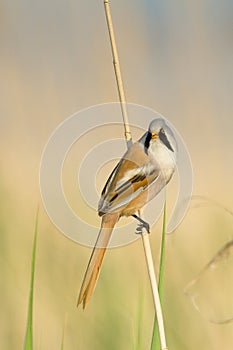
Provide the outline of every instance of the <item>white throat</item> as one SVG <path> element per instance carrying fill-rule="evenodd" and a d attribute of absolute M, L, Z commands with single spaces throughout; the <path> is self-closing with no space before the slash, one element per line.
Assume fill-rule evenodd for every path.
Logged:
<path fill-rule="evenodd" d="M 162 172 L 165 180 L 167 182 L 169 181 L 175 169 L 177 157 L 176 151 L 174 149 L 174 152 L 167 148 L 167 146 L 162 143 L 158 138 L 155 142 L 151 142 L 149 147 L 148 152 L 155 160 Z"/>

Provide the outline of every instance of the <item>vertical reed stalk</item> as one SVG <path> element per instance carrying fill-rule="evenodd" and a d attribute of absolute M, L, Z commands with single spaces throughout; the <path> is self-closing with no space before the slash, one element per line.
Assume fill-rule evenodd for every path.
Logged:
<path fill-rule="evenodd" d="M 117 48 L 116 43 L 113 26 L 111 14 L 109 2 L 108 0 L 104 0 L 104 3 L 106 19 L 108 28 L 111 47 L 113 60 L 113 64 L 116 78 L 118 93 L 121 106 L 122 115 L 123 119 L 125 132 L 125 136 L 128 148 L 131 146 L 132 142 L 132 138 L 130 129 L 129 124 L 128 115 L 126 105 L 126 101 L 123 83 L 121 72 L 120 65 Z"/>
<path fill-rule="evenodd" d="M 116 43 L 113 26 L 111 14 L 109 0 L 104 0 L 104 5 L 106 18 L 109 34 L 110 40 L 113 59 L 113 62 L 116 79 L 118 91 L 125 131 L 125 136 L 128 148 L 132 143 L 132 138 L 130 130 L 127 111 L 126 106 L 126 102 L 123 84 L 119 60 Z M 147 264 L 150 280 L 157 319 L 160 337 L 161 350 L 167 350 L 165 334 L 163 319 L 156 278 L 154 268 L 151 250 L 150 246 L 149 237 L 147 233 L 142 233 L 142 238 L 145 256 Z"/>

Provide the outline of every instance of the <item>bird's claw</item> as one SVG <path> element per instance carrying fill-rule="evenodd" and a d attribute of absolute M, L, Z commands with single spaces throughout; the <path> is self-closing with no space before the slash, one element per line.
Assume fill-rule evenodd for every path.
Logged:
<path fill-rule="evenodd" d="M 136 232 L 134 233 L 138 234 L 142 234 L 143 228 L 146 229 L 147 233 L 150 233 L 150 228 L 149 224 L 145 222 L 146 223 L 139 223 L 136 229 Z"/>

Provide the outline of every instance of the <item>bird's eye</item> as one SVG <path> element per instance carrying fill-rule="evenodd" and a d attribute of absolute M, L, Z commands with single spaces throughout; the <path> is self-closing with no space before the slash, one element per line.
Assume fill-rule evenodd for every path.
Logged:
<path fill-rule="evenodd" d="M 161 133 L 165 134 L 165 132 L 164 128 L 161 128 L 160 131 Z"/>

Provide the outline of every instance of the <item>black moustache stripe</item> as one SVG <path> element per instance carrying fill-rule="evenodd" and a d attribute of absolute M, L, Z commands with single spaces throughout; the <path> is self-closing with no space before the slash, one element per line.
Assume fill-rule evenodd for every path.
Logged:
<path fill-rule="evenodd" d="M 151 132 L 148 131 L 147 134 L 144 145 L 145 153 L 148 154 L 148 149 L 150 144 L 151 138 L 152 140 L 152 136 Z"/>
<path fill-rule="evenodd" d="M 174 151 L 170 143 L 167 138 L 166 134 L 161 132 L 160 130 L 159 135 L 159 137 L 162 142 L 163 142 L 165 146 L 173 152 L 174 152 Z"/>

